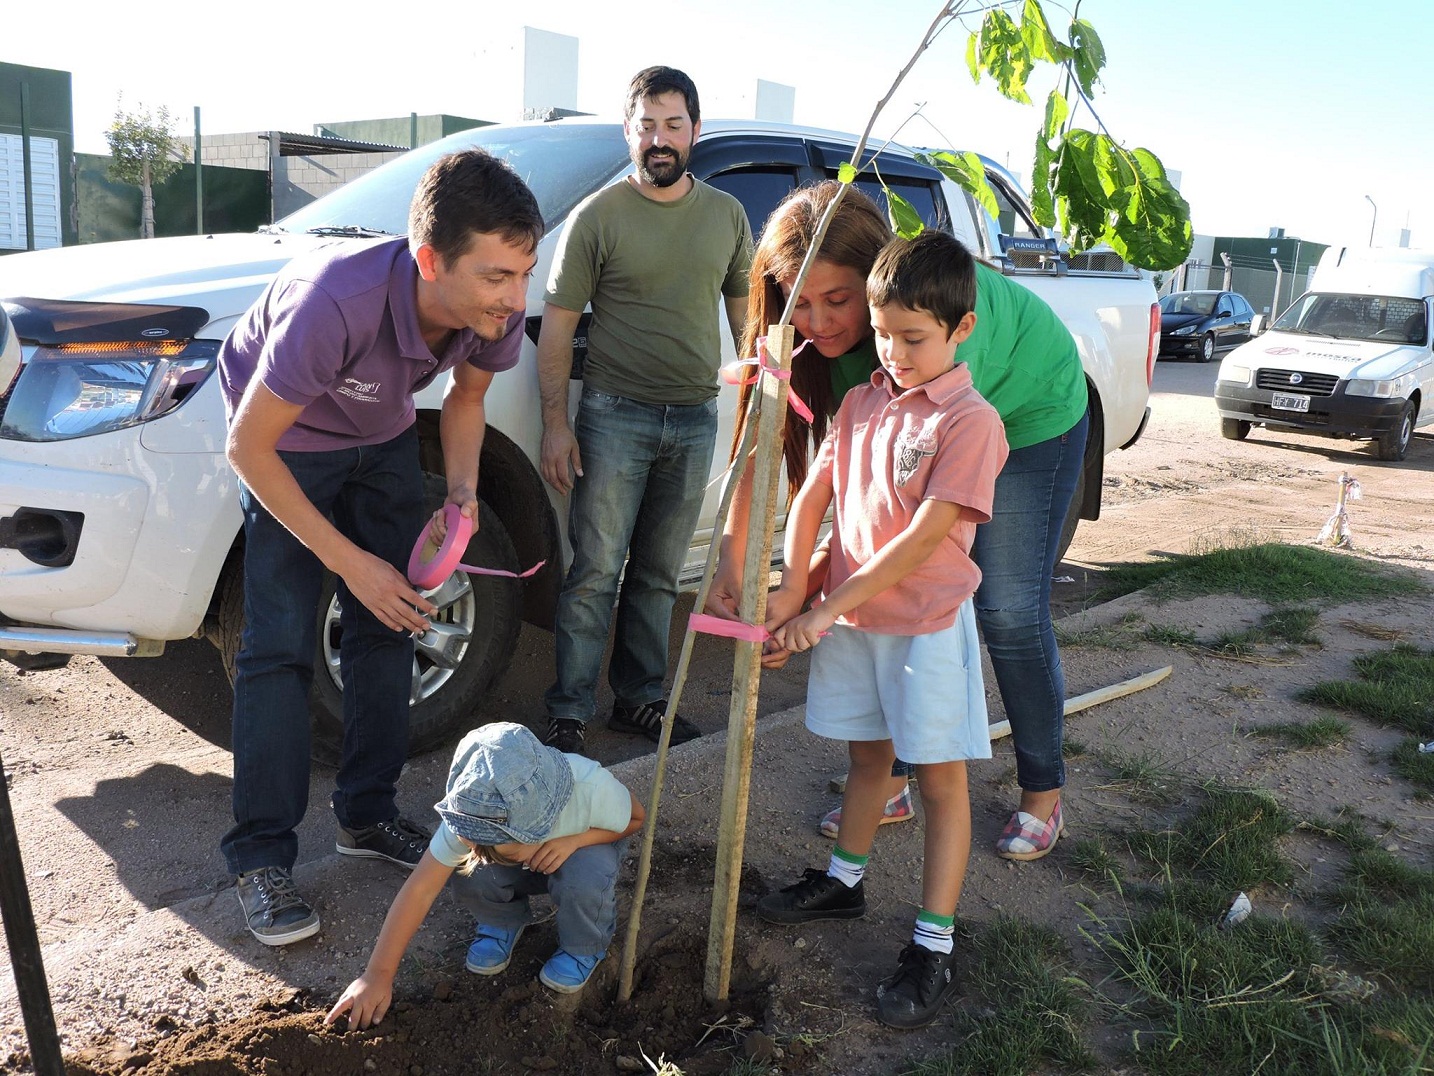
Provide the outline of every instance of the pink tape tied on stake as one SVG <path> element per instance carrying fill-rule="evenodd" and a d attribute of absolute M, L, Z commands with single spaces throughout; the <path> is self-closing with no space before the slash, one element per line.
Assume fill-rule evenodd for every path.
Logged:
<path fill-rule="evenodd" d="M 731 384 L 740 386 L 755 383 L 763 371 L 781 380 L 790 380 L 791 371 L 782 369 L 771 359 L 766 346 L 767 337 L 757 338 L 757 357 L 736 360 L 723 366 L 721 373 L 724 380 Z M 813 421 L 813 413 L 801 398 L 788 388 L 788 405 L 809 424 Z M 793 357 L 800 353 L 811 341 L 806 340 L 792 352 Z M 742 373 L 743 366 L 756 366 L 758 370 L 749 375 Z"/>
<path fill-rule="evenodd" d="M 412 551 L 407 568 L 408 578 L 416 588 L 430 590 L 438 586 L 457 569 L 467 573 L 510 578 L 527 578 L 543 567 L 546 561 L 541 561 L 521 573 L 460 563 L 460 559 L 472 536 L 473 520 L 463 515 L 458 505 L 448 504 L 444 509 L 446 532 L 443 542 L 434 550 L 429 534 L 429 525 L 425 525 Z"/>

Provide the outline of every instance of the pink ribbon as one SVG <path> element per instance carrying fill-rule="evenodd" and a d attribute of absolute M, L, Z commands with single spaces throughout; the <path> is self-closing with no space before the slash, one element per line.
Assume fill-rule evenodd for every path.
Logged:
<path fill-rule="evenodd" d="M 473 520 L 463 515 L 459 506 L 449 503 L 444 509 L 446 533 L 443 541 L 428 559 L 423 555 L 431 545 L 428 525 L 424 527 L 412 551 L 407 568 L 407 575 L 414 586 L 427 591 L 438 586 L 456 570 L 474 574 L 512 578 L 528 578 L 545 565 L 545 560 L 520 573 L 504 570 L 474 566 L 460 563 L 460 559 L 472 536 Z"/>
<path fill-rule="evenodd" d="M 702 613 L 692 613 L 689 617 L 689 628 L 693 631 L 755 643 L 763 643 L 772 637 L 770 632 L 764 627 L 737 621 L 733 621 Z M 823 638 L 830 632 L 821 632 Z"/>
<path fill-rule="evenodd" d="M 728 382 L 739 386 L 756 383 L 762 371 L 782 380 L 790 380 L 791 370 L 784 370 L 770 358 L 766 344 L 767 337 L 757 337 L 757 357 L 737 360 L 724 368 L 723 375 Z M 788 405 L 809 424 L 814 418 L 812 411 L 796 393 L 789 388 Z M 738 375 L 734 369 L 749 365 L 759 367 L 750 377 Z M 793 357 L 800 353 L 811 341 L 806 340 L 792 352 Z"/>

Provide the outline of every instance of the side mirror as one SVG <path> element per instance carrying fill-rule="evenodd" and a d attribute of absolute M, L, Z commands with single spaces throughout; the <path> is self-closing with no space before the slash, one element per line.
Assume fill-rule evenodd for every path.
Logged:
<path fill-rule="evenodd" d="M 1252 336 L 1260 335 L 1267 329 L 1266 316 L 1262 313 L 1258 313 L 1253 316 L 1251 323 L 1250 332 Z"/>

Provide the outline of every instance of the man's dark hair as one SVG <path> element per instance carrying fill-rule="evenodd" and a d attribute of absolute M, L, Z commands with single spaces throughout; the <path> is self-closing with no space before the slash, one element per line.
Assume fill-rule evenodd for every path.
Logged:
<path fill-rule="evenodd" d="M 976 271 L 974 258 L 964 245 L 947 233 L 927 229 L 913 240 L 893 239 L 878 255 L 867 281 L 867 298 L 870 306 L 880 308 L 894 303 L 929 314 L 951 332 L 974 307 L 976 298 Z"/>
<path fill-rule="evenodd" d="M 641 71 L 631 80 L 624 108 L 624 119 L 630 121 L 641 101 L 658 97 L 670 93 L 680 93 L 684 98 L 690 120 L 695 124 L 700 121 L 700 107 L 698 93 L 694 83 L 683 71 L 666 66 L 652 66 Z"/>
<path fill-rule="evenodd" d="M 443 155 L 426 170 L 414 193 L 409 216 L 409 240 L 412 251 L 426 244 L 433 248 L 447 267 L 468 250 L 473 234 L 500 234 L 507 243 L 525 244 L 530 252 L 535 249 L 544 232 L 544 224 L 536 198 L 513 169 L 504 161 L 478 148 Z"/>

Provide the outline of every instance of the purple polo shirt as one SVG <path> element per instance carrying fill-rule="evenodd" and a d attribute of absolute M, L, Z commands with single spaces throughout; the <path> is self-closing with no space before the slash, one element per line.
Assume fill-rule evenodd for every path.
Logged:
<path fill-rule="evenodd" d="M 444 372 L 465 361 L 481 370 L 498 372 L 512 368 L 519 361 L 525 312 L 514 313 L 501 340 L 488 343 L 468 328 L 455 332 L 441 356 L 435 357 L 421 337 L 416 308 L 417 267 L 404 236 L 382 241 L 345 241 L 291 261 L 241 319 L 221 347 L 217 363 L 230 422 L 247 387 L 255 377 L 279 398 L 305 407 L 295 424 L 281 436 L 277 446 L 281 450 L 320 451 L 382 443 L 401 433 L 415 422 L 414 394 Z"/>

